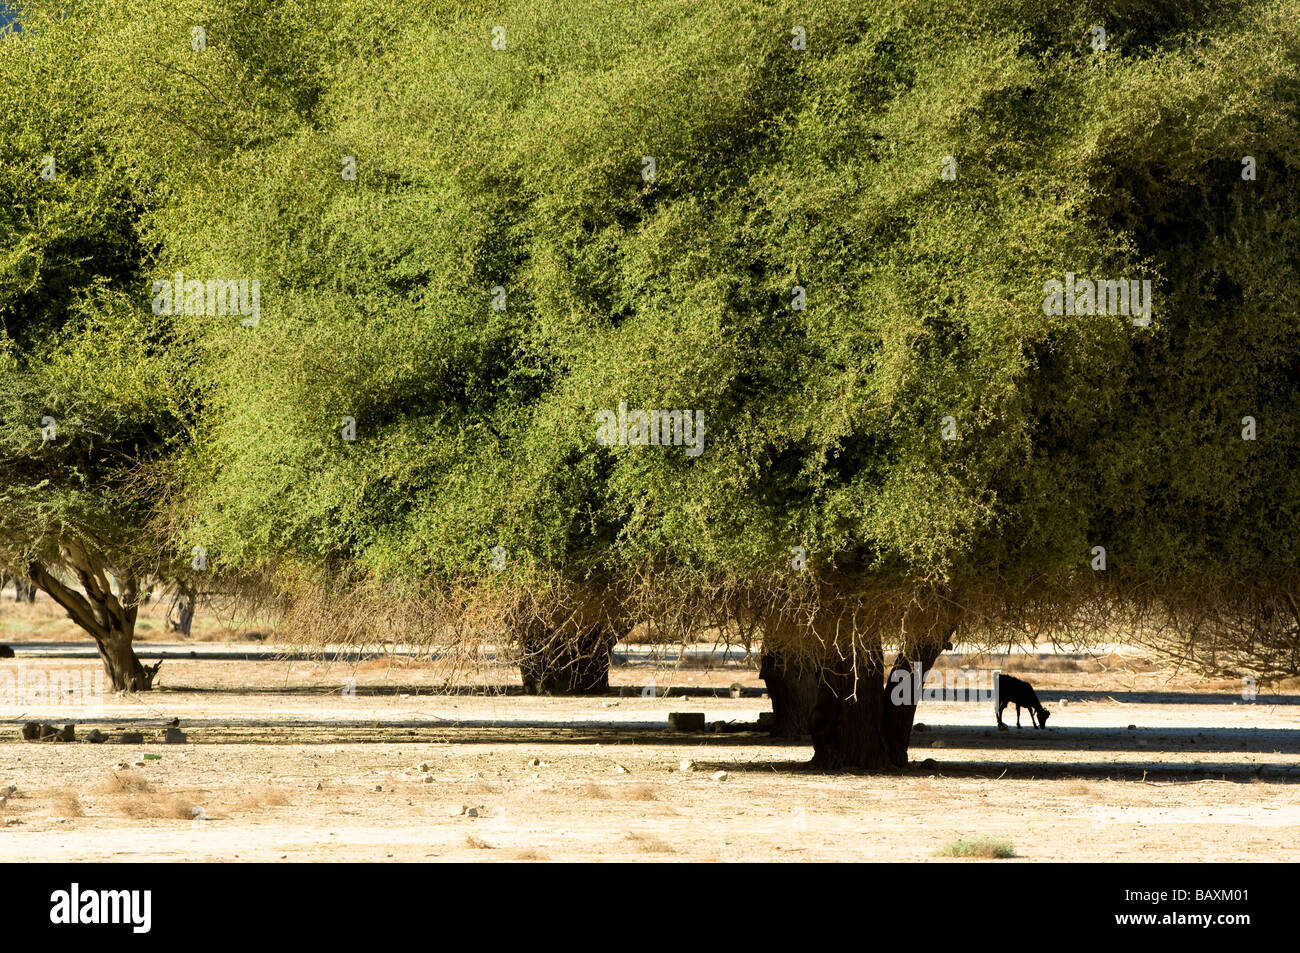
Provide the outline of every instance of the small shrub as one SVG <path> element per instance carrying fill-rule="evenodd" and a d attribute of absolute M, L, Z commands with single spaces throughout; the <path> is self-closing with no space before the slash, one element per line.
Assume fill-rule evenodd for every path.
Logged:
<path fill-rule="evenodd" d="M 959 839 L 946 846 L 941 852 L 940 856 L 980 859 L 1004 859 L 1016 857 L 1014 848 L 1009 842 L 996 840 L 989 838 L 978 838 L 976 839 Z"/>

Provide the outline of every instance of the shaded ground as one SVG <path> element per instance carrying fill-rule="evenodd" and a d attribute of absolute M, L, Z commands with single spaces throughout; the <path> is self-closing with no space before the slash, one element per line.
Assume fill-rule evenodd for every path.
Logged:
<path fill-rule="evenodd" d="M 633 648 L 615 669 L 610 698 L 563 699 L 518 697 L 510 669 L 485 664 L 473 687 L 452 695 L 437 690 L 448 675 L 440 663 L 395 656 L 334 662 L 274 659 L 274 646 L 202 644 L 205 657 L 165 662 L 160 691 L 138 696 L 6 696 L 0 706 L 0 789 L 18 787 L 0 810 L 0 859 L 399 860 L 932 860 L 959 836 L 1010 841 L 1019 857 L 1032 860 L 1290 860 L 1300 847 L 1300 694 L 1291 689 L 1245 702 L 1232 683 L 1207 682 L 1125 654 L 967 659 L 966 664 L 1017 670 L 1032 681 L 1053 714 L 1050 728 L 997 731 L 985 704 L 922 703 L 909 771 L 891 775 L 824 775 L 803 769 L 812 749 L 740 730 L 769 706 L 753 666 L 737 659 L 705 669 L 697 660 L 654 662 Z M 60 657 L 20 639 L 9 629 L 18 657 L 0 661 L 0 678 L 94 685 L 94 660 Z M 145 744 L 23 744 L 16 726 L 29 718 L 99 728 L 115 740 L 124 729 L 145 732 Z M 699 711 L 732 730 L 693 736 L 667 731 L 669 711 Z M 80 650 L 47 622 L 28 630 L 38 641 Z M 189 743 L 162 745 L 160 732 L 177 717 Z M 189 652 L 190 647 L 156 645 L 159 652 Z"/>

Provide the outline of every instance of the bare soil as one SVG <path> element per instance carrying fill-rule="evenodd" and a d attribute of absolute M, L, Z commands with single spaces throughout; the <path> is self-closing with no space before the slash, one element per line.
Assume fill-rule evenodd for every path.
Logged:
<path fill-rule="evenodd" d="M 896 860 L 970 863 L 941 855 L 955 840 L 985 838 L 1013 845 L 1017 860 L 1294 860 L 1300 851 L 1300 693 L 1295 685 L 1271 686 L 1247 702 L 1238 682 L 1203 680 L 1122 649 L 957 657 L 946 664 L 1012 670 L 1031 681 L 1052 713 L 1050 728 L 997 731 L 985 704 L 922 703 L 910 769 L 896 773 L 829 775 L 806 770 L 810 746 L 775 741 L 750 727 L 769 706 L 754 664 L 741 658 L 710 664 L 619 649 L 610 697 L 535 698 L 519 695 L 517 671 L 487 663 L 457 692 L 447 691 L 448 670 L 438 661 L 386 654 L 340 661 L 274 657 L 274 642 L 221 642 L 250 627 L 200 619 L 197 642 L 169 644 L 156 607 L 140 649 L 196 656 L 166 661 L 155 693 L 49 698 L 29 690 L 43 676 L 92 686 L 97 661 L 67 656 L 92 647 L 49 604 L 14 607 L 11 593 L 0 606 L 0 641 L 15 648 L 16 658 L 0 660 L 0 679 L 26 678 L 27 695 L 0 697 L 0 789 L 17 788 L 0 807 L 0 860 L 445 860 L 460 861 L 711 860 Z M 96 727 L 110 738 L 105 744 L 22 743 L 17 728 L 27 720 L 76 724 L 79 740 Z M 666 728 L 671 711 L 701 711 L 724 730 L 682 735 Z M 161 733 L 175 717 L 188 743 L 164 745 Z M 120 744 L 122 731 L 141 731 L 144 744 Z"/>

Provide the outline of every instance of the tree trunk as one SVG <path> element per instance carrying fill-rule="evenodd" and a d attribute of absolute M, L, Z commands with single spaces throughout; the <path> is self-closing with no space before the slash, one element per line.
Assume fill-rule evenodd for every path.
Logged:
<path fill-rule="evenodd" d="M 944 649 L 951 648 L 950 644 L 927 643 L 923 645 L 906 649 L 897 656 L 890 674 L 886 681 L 886 699 L 883 715 L 883 730 L 891 761 L 895 765 L 904 766 L 908 765 L 908 751 L 921 685 L 913 685 L 915 691 L 909 695 L 910 701 L 898 702 L 893 699 L 891 689 L 894 673 L 904 673 L 908 679 L 914 678 L 913 664 L 919 662 L 921 666 L 920 675 L 922 680 L 931 669 Z M 914 658 L 908 659 L 910 653 Z"/>
<path fill-rule="evenodd" d="M 0 575 L 0 590 L 11 580 L 15 586 L 15 602 L 21 602 L 26 601 L 30 603 L 35 601 L 36 586 L 21 575 L 4 573 Z"/>
<path fill-rule="evenodd" d="M 542 637 L 527 639 L 521 645 L 520 667 L 525 693 L 533 695 L 600 695 L 609 692 L 609 673 L 612 650 L 616 640 L 609 628 L 597 626 L 577 637 L 568 637 L 552 632 Z"/>
<path fill-rule="evenodd" d="M 772 702 L 773 720 L 772 734 L 777 737 L 795 739 L 805 738 L 810 735 L 812 714 L 818 698 L 818 676 L 815 670 L 775 651 L 764 650 L 759 675 L 765 682 Z"/>
<path fill-rule="evenodd" d="M 92 636 L 115 691 L 150 691 L 161 662 L 147 669 L 139 661 L 132 646 L 138 608 L 136 578 L 131 572 L 117 575 L 121 599 L 115 596 L 108 581 L 105 562 L 97 552 L 76 538 L 65 538 L 60 548 L 64 560 L 76 575 L 85 595 L 79 593 L 53 576 L 41 562 L 33 562 L 28 569 L 29 579 L 68 612 L 71 619 Z"/>
<path fill-rule="evenodd" d="M 98 651 L 115 691 L 146 691 L 151 689 L 153 679 L 161 662 L 148 669 L 143 666 L 133 650 L 131 633 L 115 632 L 104 638 L 94 636 Z"/>
<path fill-rule="evenodd" d="M 196 602 L 196 593 L 190 588 L 183 584 L 179 586 L 168 616 L 168 625 L 170 630 L 180 634 L 186 638 L 190 638 Z"/>
<path fill-rule="evenodd" d="M 885 733 L 884 711 L 887 701 L 882 675 L 878 667 L 854 674 L 850 662 L 840 662 L 823 667 L 812 719 L 811 732 L 814 750 L 811 766 L 820 770 L 835 771 L 847 769 L 883 770 L 906 765 L 906 754 L 901 764 L 895 760 Z"/>

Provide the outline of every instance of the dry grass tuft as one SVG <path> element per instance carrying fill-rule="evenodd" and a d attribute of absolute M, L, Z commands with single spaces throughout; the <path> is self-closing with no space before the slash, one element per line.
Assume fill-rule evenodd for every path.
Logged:
<path fill-rule="evenodd" d="M 594 782 L 588 782 L 580 789 L 580 795 L 585 798 L 609 800 L 638 801 L 653 801 L 658 799 L 658 789 L 651 784 L 640 782 L 625 784 L 602 785 Z"/>
<path fill-rule="evenodd" d="M 232 810 L 247 811 L 261 810 L 270 807 L 286 806 L 291 802 L 282 790 L 269 785 L 265 785 L 248 792 L 237 802 L 232 806 Z"/>
<path fill-rule="evenodd" d="M 495 849 L 493 845 L 472 834 L 467 834 L 465 840 L 467 846 L 476 849 Z"/>
<path fill-rule="evenodd" d="M 671 853 L 675 850 L 670 844 L 656 837 L 638 832 L 629 832 L 624 838 L 642 851 L 650 853 Z"/>

